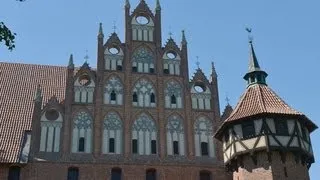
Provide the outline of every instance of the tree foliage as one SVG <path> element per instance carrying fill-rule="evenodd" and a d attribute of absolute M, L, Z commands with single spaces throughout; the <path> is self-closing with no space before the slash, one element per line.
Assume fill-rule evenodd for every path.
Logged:
<path fill-rule="evenodd" d="M 13 50 L 15 47 L 15 39 L 16 33 L 11 32 L 11 30 L 3 23 L 5 22 L 0 22 L 0 43 L 4 42 L 4 44 L 9 50 Z M 26 0 L 16 0 L 20 2 L 24 1 Z"/>

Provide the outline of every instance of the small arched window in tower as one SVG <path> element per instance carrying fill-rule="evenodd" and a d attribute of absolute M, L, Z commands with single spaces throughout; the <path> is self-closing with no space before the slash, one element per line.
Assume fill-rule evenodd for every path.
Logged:
<path fill-rule="evenodd" d="M 156 180 L 156 170 L 154 169 L 150 169 L 146 171 L 146 180 Z"/>
<path fill-rule="evenodd" d="M 200 171 L 199 176 L 201 177 L 198 179 L 203 180 L 211 180 L 211 173 L 207 171 Z"/>
<path fill-rule="evenodd" d="M 9 168 L 8 179 L 9 180 L 19 180 L 20 178 L 20 167 L 16 166 L 13 166 Z"/>
<path fill-rule="evenodd" d="M 84 152 L 85 146 L 85 139 L 86 138 L 83 137 L 79 138 L 79 143 L 78 152 Z"/>
<path fill-rule="evenodd" d="M 111 97 L 111 101 L 116 101 L 116 94 L 114 90 L 113 90 L 110 95 Z"/>
<path fill-rule="evenodd" d="M 206 142 L 201 142 L 201 152 L 202 156 L 208 156 L 209 155 L 208 150 L 208 143 Z"/>
<path fill-rule="evenodd" d="M 122 178 L 122 170 L 119 168 L 112 168 L 111 173 L 111 180 L 121 180 Z"/>
<path fill-rule="evenodd" d="M 68 167 L 68 175 L 67 180 L 78 180 L 79 176 L 79 172 L 78 168 L 74 167 L 70 167 L 69 169 Z"/>
<path fill-rule="evenodd" d="M 134 92 L 133 95 L 133 102 L 138 102 L 138 97 L 136 92 Z"/>
<path fill-rule="evenodd" d="M 176 99 L 175 95 L 172 95 L 171 98 L 171 104 L 176 104 Z"/>
<path fill-rule="evenodd" d="M 151 93 L 150 97 L 150 101 L 151 103 L 155 103 L 155 97 L 154 93 Z"/>

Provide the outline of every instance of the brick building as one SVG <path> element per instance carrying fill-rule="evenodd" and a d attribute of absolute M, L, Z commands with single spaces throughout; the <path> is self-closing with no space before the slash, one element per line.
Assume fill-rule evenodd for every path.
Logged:
<path fill-rule="evenodd" d="M 234 179 L 248 179 L 250 172 L 240 169 L 236 171 L 237 164 L 226 155 L 226 147 L 219 141 L 226 128 L 231 120 L 239 121 L 237 112 L 242 112 L 243 118 L 254 117 L 250 108 L 258 106 L 254 100 L 248 101 L 247 106 L 238 105 L 234 112 L 229 104 L 220 117 L 217 75 L 213 63 L 211 75 L 208 79 L 200 68 L 196 69 L 194 75 L 189 78 L 187 41 L 183 32 L 180 46 L 170 37 L 164 44 L 162 40 L 161 27 L 161 8 L 158 0 L 153 13 L 144 0 L 131 12 L 130 3 L 126 0 L 125 9 L 125 42 L 121 42 L 117 34 L 113 32 L 106 40 L 100 23 L 97 39 L 97 62 L 95 70 L 85 61 L 81 67 L 74 67 L 72 54 L 67 67 L 11 63 L 0 63 L 1 71 L 0 76 L 2 80 L 0 92 L 1 100 L 0 113 L 0 180 L 65 180 L 118 180 L 122 179 L 131 180 L 227 180 L 232 179 L 232 171 Z M 294 153 L 288 153 L 288 173 L 298 170 L 308 176 L 306 164 L 312 164 L 313 156 L 309 154 L 307 163 L 297 165 L 293 163 Z M 251 156 L 242 156 L 240 151 L 236 156 L 253 169 L 261 165 L 253 163 Z M 258 175 L 252 172 L 252 176 L 271 180 L 273 168 Z M 307 134 L 317 127 L 305 117 L 309 127 Z M 263 151 L 259 151 L 255 157 L 265 158 Z M 280 112 L 284 102 L 276 99 L 281 104 L 276 106 Z M 291 114 L 295 117 L 304 116 L 301 114 Z M 284 162 L 271 161 L 280 164 Z M 218 139 L 214 139 L 215 132 Z M 238 109 L 248 109 L 244 111 Z"/>

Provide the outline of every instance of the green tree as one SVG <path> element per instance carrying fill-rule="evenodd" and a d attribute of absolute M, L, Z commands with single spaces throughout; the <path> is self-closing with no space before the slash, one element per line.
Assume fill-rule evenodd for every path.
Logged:
<path fill-rule="evenodd" d="M 5 22 L 0 22 L 0 43 L 4 42 L 4 45 L 8 47 L 9 50 L 13 50 L 15 47 L 15 39 L 16 33 L 11 32 L 11 30 L 3 23 Z M 21 2 L 26 0 L 15 0 Z"/>

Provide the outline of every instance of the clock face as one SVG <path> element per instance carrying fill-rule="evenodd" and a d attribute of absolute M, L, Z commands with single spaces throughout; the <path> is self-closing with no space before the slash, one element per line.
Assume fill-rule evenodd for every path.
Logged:
<path fill-rule="evenodd" d="M 45 114 L 46 119 L 47 119 L 51 121 L 57 120 L 59 117 L 59 112 L 57 110 L 53 109 L 50 109 L 46 111 Z"/>
<path fill-rule="evenodd" d="M 149 19 L 146 17 L 141 15 L 137 17 L 136 16 L 136 21 L 141 25 L 145 25 L 149 23 Z"/>

